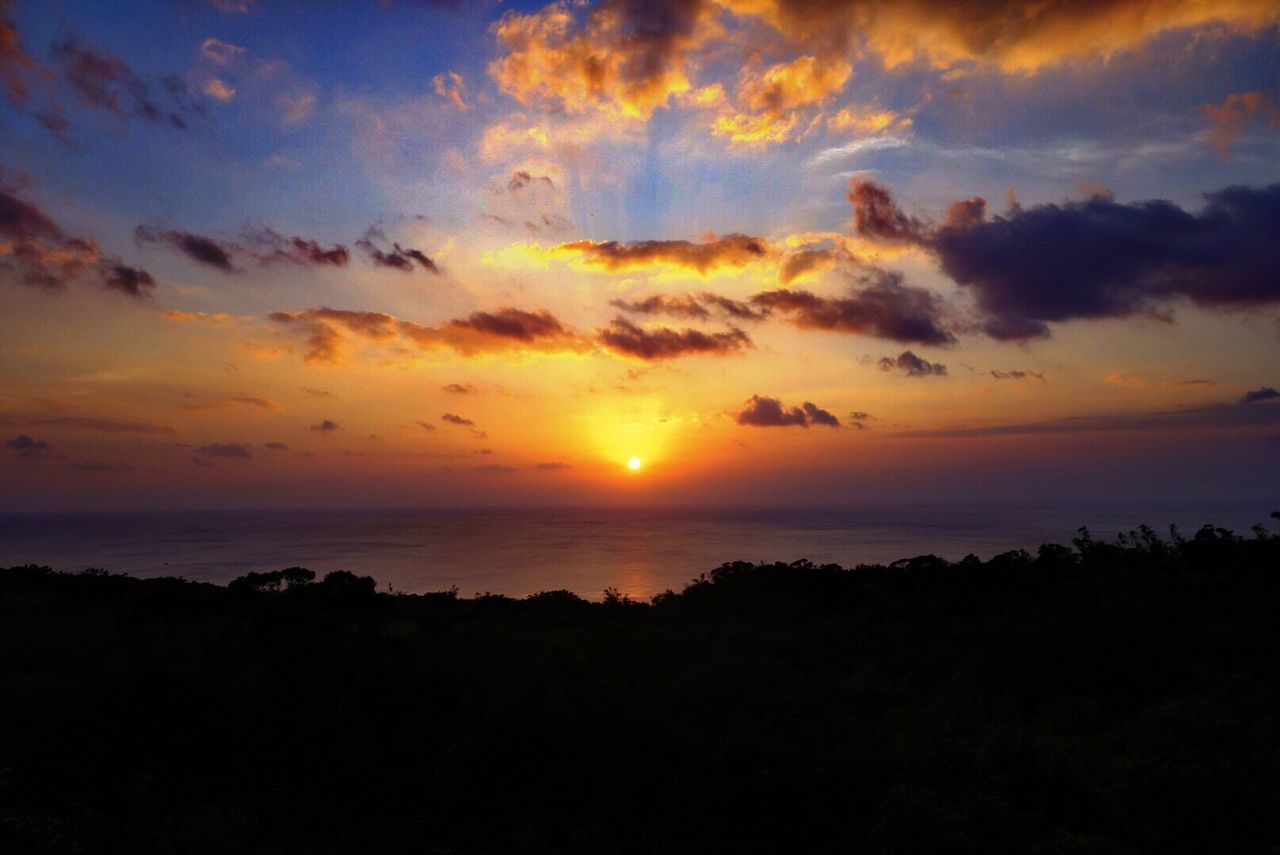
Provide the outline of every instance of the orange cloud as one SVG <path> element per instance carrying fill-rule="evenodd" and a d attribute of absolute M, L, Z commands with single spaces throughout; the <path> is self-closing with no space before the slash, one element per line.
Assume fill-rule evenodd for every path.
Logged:
<path fill-rule="evenodd" d="M 465 318 L 451 320 L 440 326 L 429 326 L 398 319 L 384 313 L 340 310 L 324 307 L 298 312 L 274 312 L 268 316 L 271 321 L 295 327 L 304 335 L 307 348 L 303 360 L 309 364 L 340 364 L 345 358 L 346 333 L 377 342 L 403 341 L 423 350 L 449 348 L 464 356 L 507 351 L 554 353 L 573 353 L 591 350 L 589 344 L 545 310 L 533 312 L 510 308 L 489 312 L 475 312 Z"/>
<path fill-rule="evenodd" d="M 842 56 L 858 45 L 879 56 L 891 67 L 922 58 L 939 68 L 970 59 L 990 63 L 1007 72 L 1029 72 L 1073 58 L 1110 55 L 1137 46 L 1150 37 L 1169 30 L 1217 23 L 1239 31 L 1252 31 L 1280 17 L 1274 0 L 1228 0 L 1212 4 L 1197 0 L 1099 0 L 1087 3 L 1060 2 L 1029 4 L 1019 0 L 971 0 L 959 3 L 931 0 L 724 0 L 725 5 L 740 15 L 759 17 L 796 42 Z"/>
<path fill-rule="evenodd" d="M 554 254 L 579 254 L 590 264 L 603 267 L 612 272 L 661 263 L 668 263 L 696 270 L 702 274 L 720 267 L 740 267 L 769 256 L 768 246 L 761 239 L 739 234 L 733 234 L 697 244 L 682 240 L 648 240 L 629 243 L 584 240 L 561 244 L 550 251 Z"/>
<path fill-rule="evenodd" d="M 507 13 L 493 28 L 504 55 L 491 63 L 487 70 L 502 90 L 524 105 L 545 106 L 569 115 L 603 111 L 618 119 L 645 121 L 671 98 L 693 89 L 688 74 L 690 52 L 718 31 L 714 8 L 708 2 L 671 0 L 641 4 L 606 0 L 580 20 L 568 3 L 556 2 L 533 14 Z"/>
<path fill-rule="evenodd" d="M 1209 138 L 1217 153 L 1225 159 L 1230 157 L 1232 144 L 1244 131 L 1247 125 L 1256 118 L 1265 121 L 1273 127 L 1280 126 L 1280 110 L 1272 100 L 1262 93 L 1257 91 L 1230 94 L 1221 105 L 1204 104 L 1201 109 L 1211 126 Z"/>

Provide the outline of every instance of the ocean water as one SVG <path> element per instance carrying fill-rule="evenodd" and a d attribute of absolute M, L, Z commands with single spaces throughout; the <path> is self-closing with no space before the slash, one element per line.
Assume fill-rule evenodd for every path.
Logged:
<path fill-rule="evenodd" d="M 596 509 L 287 511 L 71 515 L 0 515 L 0 567 L 33 562 L 71 573 L 92 566 L 142 577 L 171 576 L 222 584 L 247 572 L 305 565 L 320 574 L 339 569 L 376 577 L 381 587 L 413 593 L 458 588 L 463 596 L 486 592 L 523 596 L 543 590 L 565 589 L 595 599 L 608 587 L 641 599 L 669 589 L 677 591 L 695 577 L 727 561 L 811 560 L 817 563 L 883 563 L 930 552 L 955 561 L 971 551 L 982 558 L 1015 548 L 1033 550 L 1042 542 L 1068 543 L 1083 524 L 1097 537 L 1109 537 L 1145 522 L 1163 533 L 1172 522 L 1189 534 L 1206 521 L 1246 533 L 1254 523 L 1278 524 L 1268 518 L 1271 507 L 1225 506 L 1063 507 L 947 505 L 814 510 Z"/>

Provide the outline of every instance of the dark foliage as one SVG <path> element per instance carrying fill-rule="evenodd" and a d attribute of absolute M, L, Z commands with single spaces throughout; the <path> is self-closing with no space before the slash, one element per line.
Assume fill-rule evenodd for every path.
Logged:
<path fill-rule="evenodd" d="M 1082 531 L 1074 543 L 951 563 L 932 555 L 876 566 L 725 564 L 685 588 L 640 604 L 611 589 L 598 604 L 558 590 L 529 597 L 382 594 L 370 578 L 335 572 L 319 582 L 304 568 L 246 575 L 226 588 L 171 579 L 142 580 L 95 571 L 72 576 L 32 566 L 0 570 L 0 852 L 478 853 L 933 852 L 1011 853 L 1278 852 L 1280 841 L 1280 540 L 1259 527 L 1250 539 L 1208 525 L 1191 537 L 1161 538 L 1145 527 L 1108 542 Z"/>

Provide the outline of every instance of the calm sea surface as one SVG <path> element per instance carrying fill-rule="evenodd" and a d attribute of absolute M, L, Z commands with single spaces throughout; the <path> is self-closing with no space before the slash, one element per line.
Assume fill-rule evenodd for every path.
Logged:
<path fill-rule="evenodd" d="M 300 565 L 322 573 L 345 568 L 406 592 L 443 590 L 456 585 L 464 596 L 485 592 L 521 596 L 544 590 L 565 589 L 597 599 L 607 586 L 644 599 L 667 589 L 679 590 L 691 579 L 729 560 L 808 560 L 852 566 L 932 553 L 954 560 L 972 551 L 984 559 L 1008 549 L 1033 549 L 1046 540 L 1067 544 L 1079 526 L 1088 525 L 1096 537 L 1108 537 L 1144 522 L 1163 532 L 1174 522 L 1190 533 L 1205 521 L 1246 533 L 1254 523 L 1270 523 L 1270 507 L 1115 507 L 1117 508 L 939 506 L 836 510 L 545 509 L 493 510 L 226 512 L 88 515 L 0 515 L 0 566 L 38 562 L 66 572 L 94 566 L 142 577 L 171 576 L 222 583 L 245 573 Z"/>

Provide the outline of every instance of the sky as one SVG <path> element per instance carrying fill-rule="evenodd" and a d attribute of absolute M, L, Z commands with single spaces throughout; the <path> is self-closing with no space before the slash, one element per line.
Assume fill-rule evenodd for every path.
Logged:
<path fill-rule="evenodd" d="M 888 502 L 1280 501 L 1280 5 L 1273 1 L 680 0 L 526 3 L 401 0 L 0 0 L 0 511 L 62 511 L 200 508 L 569 505 L 847 506 Z"/>

